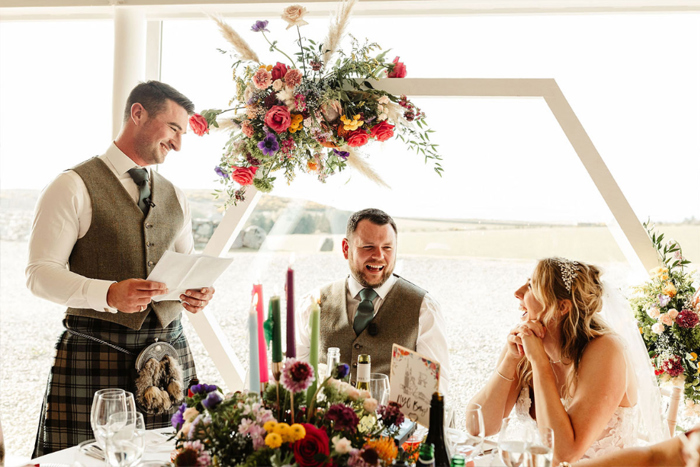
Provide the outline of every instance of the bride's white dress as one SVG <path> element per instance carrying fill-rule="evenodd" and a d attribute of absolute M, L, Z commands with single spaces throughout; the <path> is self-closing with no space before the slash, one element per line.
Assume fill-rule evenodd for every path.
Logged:
<path fill-rule="evenodd" d="M 615 452 L 619 449 L 637 445 L 638 441 L 637 427 L 635 422 L 637 409 L 637 405 L 633 407 L 618 407 L 612 416 L 609 422 L 600 435 L 586 451 L 582 459 L 586 459 L 595 457 L 609 453 Z M 523 387 L 515 405 L 515 414 L 519 417 L 527 418 L 531 420 L 530 411 L 532 403 L 530 397 L 528 387 Z M 568 410 L 572 399 L 561 399 L 565 409 Z"/>

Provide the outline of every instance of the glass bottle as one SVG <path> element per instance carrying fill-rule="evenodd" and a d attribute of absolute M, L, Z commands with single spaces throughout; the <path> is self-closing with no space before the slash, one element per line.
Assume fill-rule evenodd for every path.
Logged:
<path fill-rule="evenodd" d="M 359 390 L 370 390 L 371 358 L 369 354 L 362 354 L 358 356 L 357 365 L 357 377 L 356 388 Z"/>
<path fill-rule="evenodd" d="M 451 463 L 451 467 L 465 467 L 466 463 L 466 459 L 464 455 L 458 454 L 454 454 L 456 455 L 452 457 Z"/>
<path fill-rule="evenodd" d="M 326 377 L 330 377 L 333 375 L 333 371 L 337 366 L 340 362 L 340 349 L 337 347 L 329 347 L 327 350 L 327 368 Z"/>
<path fill-rule="evenodd" d="M 451 457 L 446 445 L 444 427 L 444 398 L 441 393 L 437 392 L 432 395 L 429 420 L 429 429 L 425 442 L 434 444 L 434 458 L 436 467 L 450 467 Z"/>
<path fill-rule="evenodd" d="M 417 462 L 415 467 L 436 467 L 435 459 L 434 454 L 434 445 L 426 440 L 419 448 L 419 454 Z"/>

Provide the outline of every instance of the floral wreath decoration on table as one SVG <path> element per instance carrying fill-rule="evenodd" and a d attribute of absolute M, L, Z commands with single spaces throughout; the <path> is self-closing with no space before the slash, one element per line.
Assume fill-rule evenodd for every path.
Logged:
<path fill-rule="evenodd" d="M 237 392 L 224 397 L 217 386 L 202 384 L 192 386 L 184 403 L 172 417 L 172 424 L 176 431 L 176 449 L 172 455 L 172 461 L 177 466 L 199 467 L 210 466 L 281 466 L 313 467 L 322 465 L 364 467 L 390 465 L 400 454 L 393 440 L 405 418 L 394 401 L 383 407 L 365 391 L 360 391 L 344 381 L 350 371 L 347 364 L 338 365 L 331 376 L 325 378 L 313 394 L 305 394 L 315 379 L 313 367 L 306 362 L 289 358 L 284 361 L 280 382 L 269 384 L 262 395 L 252 392 Z"/>
<path fill-rule="evenodd" d="M 237 87 L 228 110 L 209 109 L 190 117 L 190 125 L 194 133 L 201 136 L 208 133 L 212 127 L 230 132 L 219 166 L 214 169 L 225 188 L 216 191 L 217 197 L 224 195 L 226 207 L 244 200 L 246 187 L 253 184 L 260 192 L 271 192 L 276 179 L 271 173 L 282 169 L 288 184 L 294 179 L 297 171 L 312 173 L 322 182 L 349 165 L 376 183 L 387 186 L 355 150 L 374 141 L 384 142 L 396 136 L 411 149 L 433 161 L 435 171 L 441 176 L 440 156 L 431 140 L 424 113 L 405 96 L 397 96 L 373 87 L 369 80 L 406 77 L 406 66 L 397 57 L 390 63 L 385 58 L 388 50 L 372 56 L 381 47 L 367 41 L 362 45 L 353 37 L 349 54 L 338 48 L 344 35 L 355 0 L 342 0 L 324 42 L 318 43 L 301 35 L 298 29 L 308 23 L 303 19 L 307 11 L 301 5 L 291 5 L 284 10 L 282 17 L 288 24 L 287 28 L 296 27 L 299 51 L 292 57 L 279 48 L 276 40 L 271 42 L 266 34 L 269 21 L 256 21 L 251 28 L 253 32 L 261 33 L 269 45 L 269 51 L 281 53 L 286 63 L 263 64 L 253 50 L 237 32 L 220 18 L 214 17 L 224 38 L 233 46 L 233 79 Z M 234 111 L 232 117 L 222 115 Z"/>
<path fill-rule="evenodd" d="M 683 388 L 686 402 L 685 416 L 700 416 L 700 370 L 698 356 L 700 352 L 700 279 L 696 271 L 689 271 L 690 262 L 683 257 L 680 244 L 674 240 L 664 241 L 664 234 L 657 234 L 648 222 L 644 224 L 664 265 L 650 271 L 650 279 L 634 288 L 630 301 L 659 383 L 676 385 Z"/>

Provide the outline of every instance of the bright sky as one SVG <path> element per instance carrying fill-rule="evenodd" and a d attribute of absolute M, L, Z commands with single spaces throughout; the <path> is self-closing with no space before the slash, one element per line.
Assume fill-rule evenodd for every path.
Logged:
<path fill-rule="evenodd" d="M 700 14 L 671 14 L 516 15 L 409 18 L 354 18 L 349 31 L 359 38 L 369 37 L 405 61 L 410 77 L 555 78 L 640 218 L 676 222 L 692 216 L 700 219 L 700 131 Z M 408 153 L 399 142 L 365 147 L 370 163 L 393 189 L 381 189 L 348 170 L 322 185 L 309 176 L 300 176 L 290 187 L 280 178 L 272 194 L 309 199 L 347 209 L 374 205 L 396 216 L 501 219 L 577 222 L 606 221 L 610 213 L 542 99 L 419 98 L 414 102 L 426 112 L 444 157 L 445 175 L 440 179 L 416 154 Z M 113 26 L 110 22 L 81 22 L 1 23 L 0 38 L 0 189 L 41 189 L 60 171 L 90 156 L 102 153 L 110 141 Z M 215 50 L 227 47 L 210 21 L 169 21 L 165 23 L 162 78 L 189 96 L 199 109 L 226 107 L 232 94 L 229 59 Z M 201 138 L 189 134 L 180 153 L 172 153 L 160 171 L 183 188 L 215 188 L 213 168 L 218 162 L 226 136 L 219 134 Z M 229 21 L 266 62 L 283 61 L 283 56 L 269 53 L 263 37 L 250 31 L 251 19 Z M 294 53 L 295 30 L 285 31 L 282 20 L 270 19 L 270 34 L 288 54 Z M 301 32 L 319 42 L 325 37 L 328 20 L 315 18 Z"/>

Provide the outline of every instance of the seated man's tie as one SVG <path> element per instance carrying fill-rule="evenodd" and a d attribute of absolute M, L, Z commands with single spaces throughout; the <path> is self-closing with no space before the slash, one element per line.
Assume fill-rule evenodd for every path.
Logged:
<path fill-rule="evenodd" d="M 146 200 L 150 200 L 151 192 L 149 184 L 149 174 L 147 169 L 143 168 L 133 168 L 127 171 L 139 188 L 139 196 L 138 205 L 145 215 L 148 215 L 149 204 Z"/>
<path fill-rule="evenodd" d="M 379 295 L 371 288 L 366 288 L 361 290 L 359 294 L 361 299 L 355 314 L 353 325 L 354 330 L 357 336 L 365 329 L 372 320 L 374 316 L 374 309 L 372 301 Z"/>

